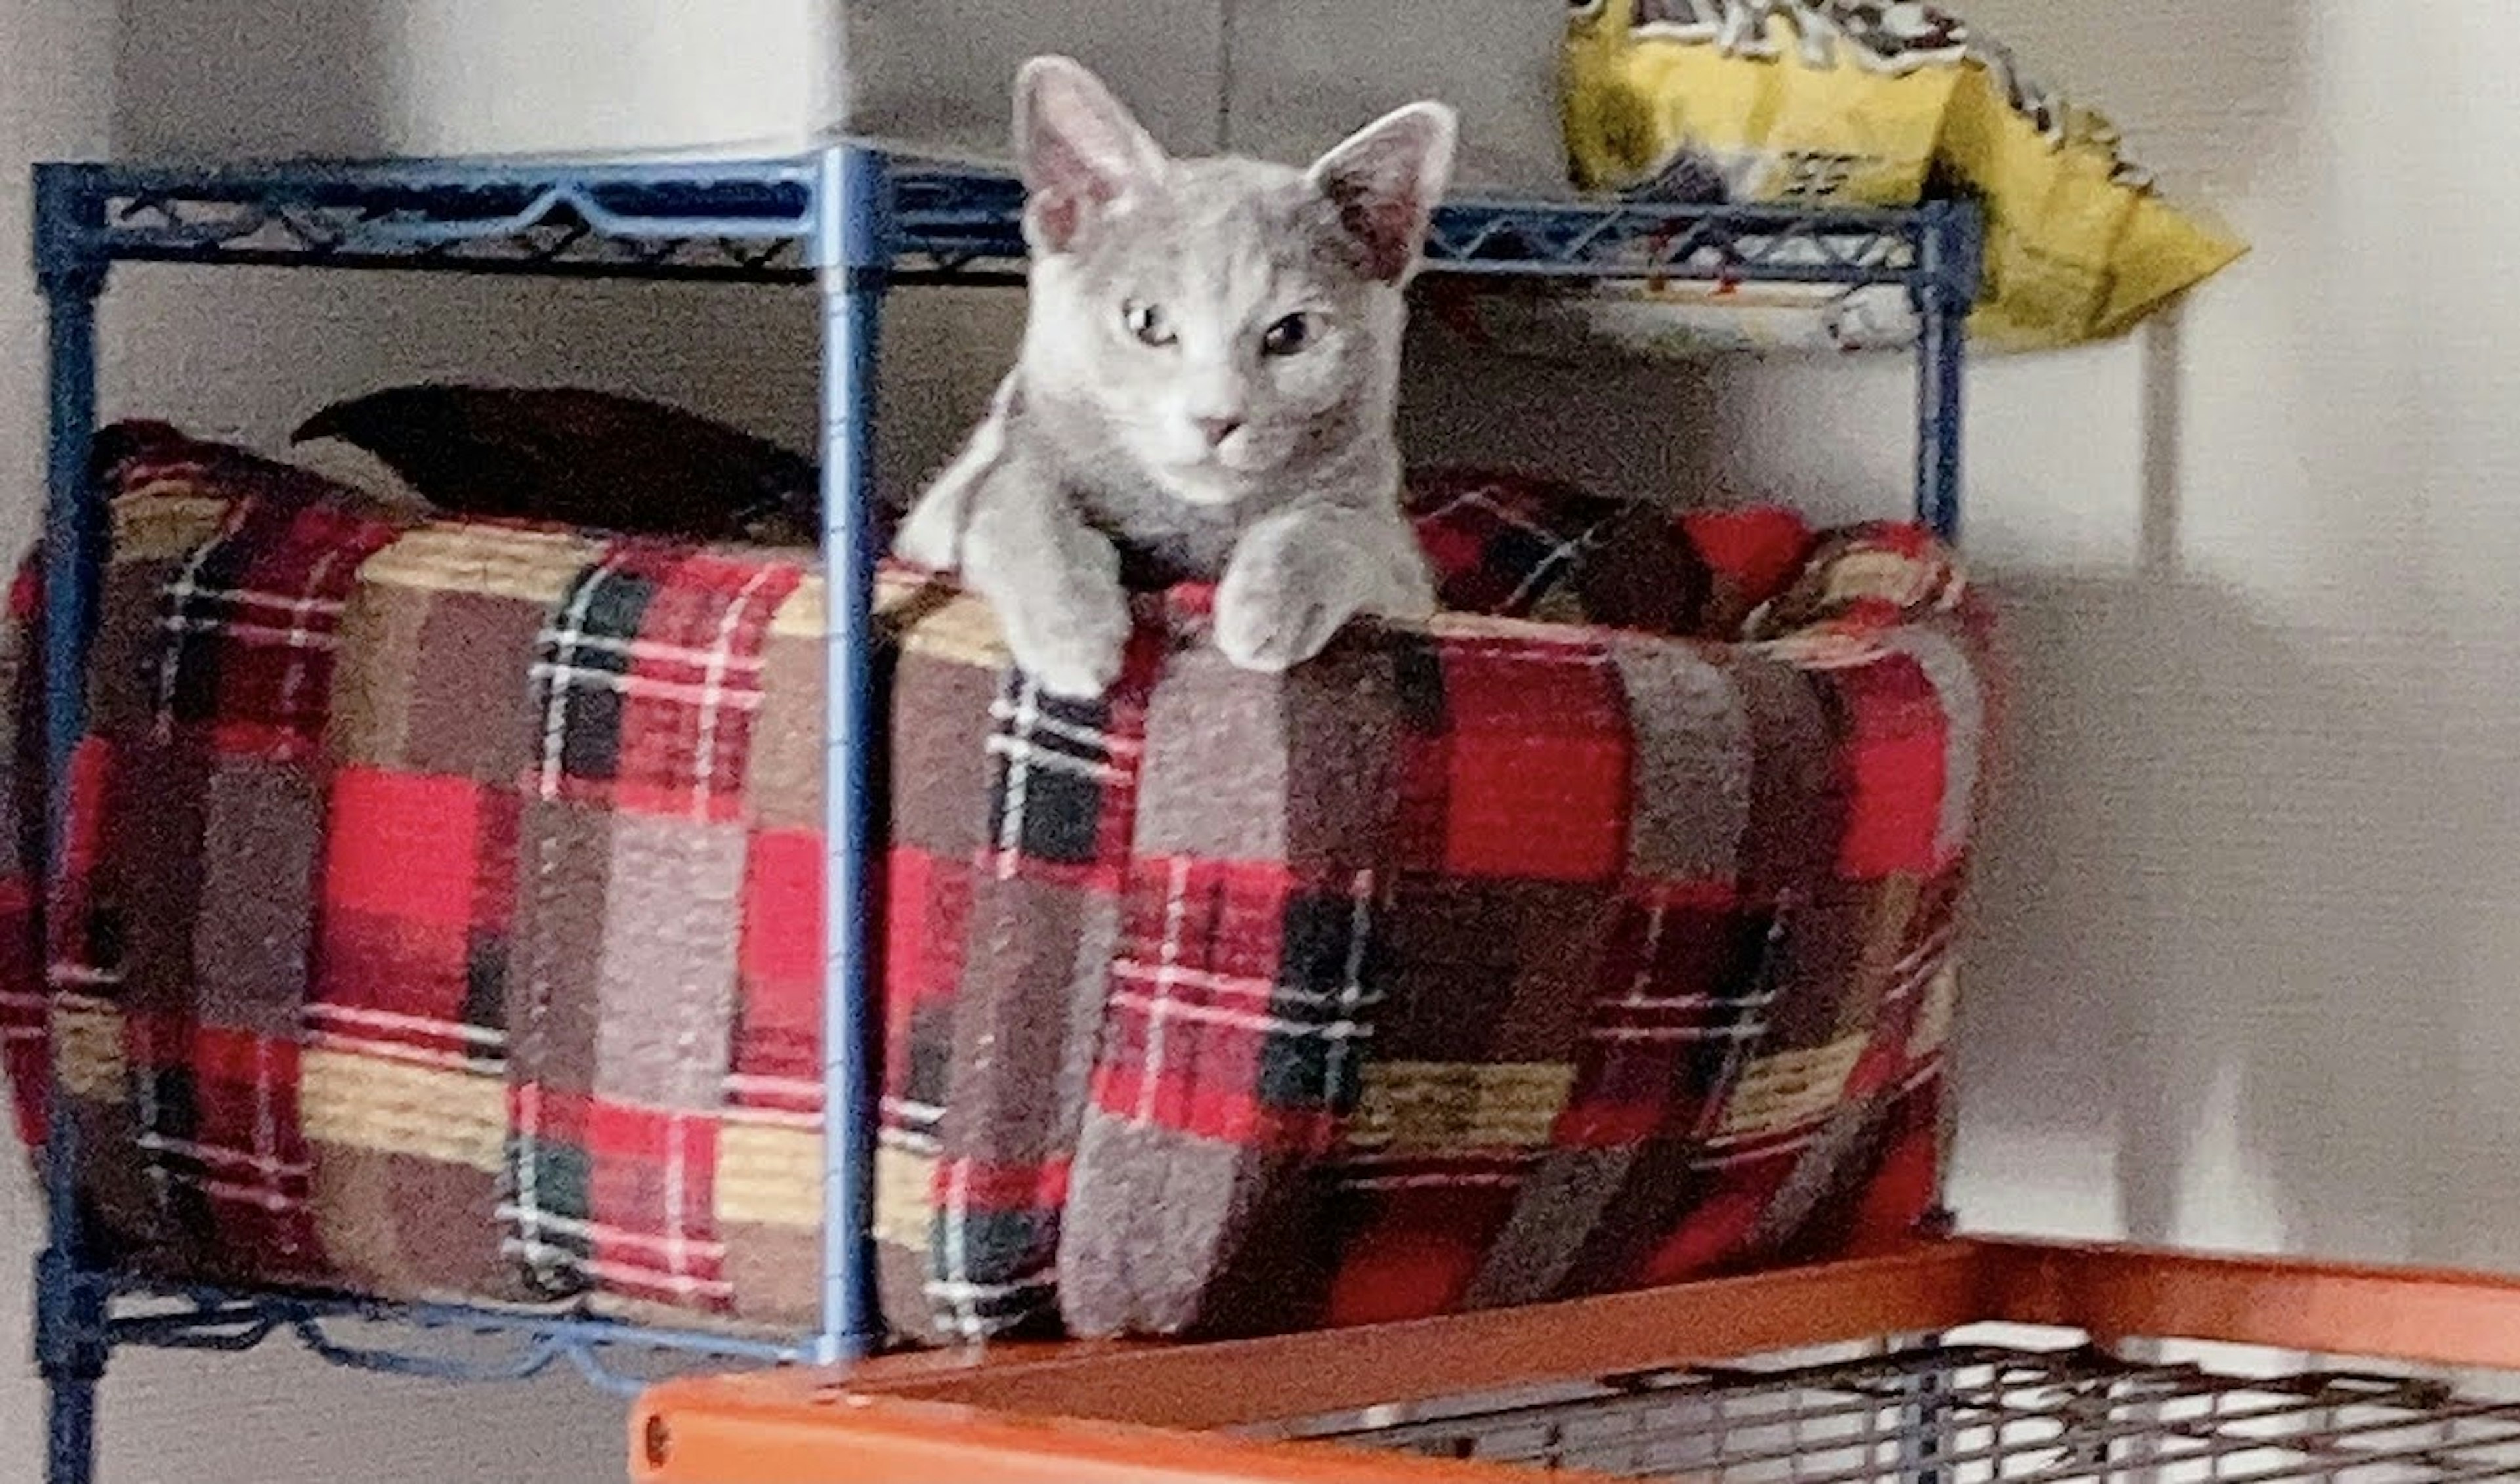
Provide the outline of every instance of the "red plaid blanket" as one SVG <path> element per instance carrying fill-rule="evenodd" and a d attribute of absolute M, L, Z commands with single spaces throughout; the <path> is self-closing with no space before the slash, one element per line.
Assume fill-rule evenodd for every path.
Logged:
<path fill-rule="evenodd" d="M 1929 1198 L 1956 904 L 1984 776 L 1983 617 L 1958 575 L 1905 526 L 1812 535 L 1771 512 L 1663 521 L 1504 481 L 1429 480 L 1416 511 L 1456 599 L 1524 612 L 1709 622 L 1748 643 L 1461 614 L 1422 630 L 1361 628 L 1282 679 L 1233 671 L 1204 644 L 1197 594 L 1148 599 L 1128 677 L 1102 703 L 1054 701 L 1012 676 L 984 607 L 914 573 L 889 573 L 893 843 L 885 882 L 886 1077 L 878 1216 L 888 1319 L 909 1336 L 1250 1330 L 1524 1302 L 1837 1250 L 1902 1234 Z M 50 990 L 22 951 L 0 965 L 0 1031 L 29 1134 L 47 1057 L 84 1133 L 81 1188 L 114 1260 L 167 1276 L 512 1302 L 793 1329 L 813 1312 L 820 1245 L 820 586 L 813 572 L 758 554 L 384 514 L 278 464 L 149 433 L 113 469 L 114 540 L 77 787 L 77 842 Z M 1615 569 L 1643 549 L 1688 564 L 1664 591 Z M 6 645 L 23 697 L 32 587 L 23 581 Z M 26 882 L 12 863 L 0 907 L 22 920 Z"/>

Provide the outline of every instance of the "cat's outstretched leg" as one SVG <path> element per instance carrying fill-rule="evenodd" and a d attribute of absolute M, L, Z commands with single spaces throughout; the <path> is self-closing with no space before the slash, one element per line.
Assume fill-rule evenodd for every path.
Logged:
<path fill-rule="evenodd" d="M 938 570 L 958 571 L 965 585 L 991 605 L 1017 667 L 1053 696 L 1082 699 L 1100 697 L 1118 676 L 1132 622 L 1114 547 L 1078 518 L 1054 478 L 1005 435 L 1006 388 L 961 455 L 922 497 L 903 523 L 894 548 L 905 560 Z"/>
<path fill-rule="evenodd" d="M 1237 546 L 1217 594 L 1214 632 L 1219 649 L 1238 667 L 1269 673 L 1282 672 L 1318 654 L 1350 618 L 1360 614 L 1419 621 L 1436 611 L 1435 592 L 1420 549 L 1411 529 L 1396 512 L 1371 512 L 1331 506 L 1301 506 L 1273 516 L 1249 528 Z"/>

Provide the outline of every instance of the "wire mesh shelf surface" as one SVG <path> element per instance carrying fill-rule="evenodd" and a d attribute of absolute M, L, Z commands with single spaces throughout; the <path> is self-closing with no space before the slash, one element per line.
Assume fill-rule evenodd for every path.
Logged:
<path fill-rule="evenodd" d="M 1445 1320 L 1221 1343 L 913 1365 L 877 1362 L 842 1374 L 797 1370 L 665 1381 L 638 1403 L 632 1476 L 643 1484 L 923 1484 L 942 1477 L 1010 1484 L 1113 1475 L 1158 1484 L 1494 1484 L 1550 1476 L 1720 1484 L 2449 1484 L 2520 1477 L 2520 1277 L 1965 1237 L 1931 1239 L 1907 1252 Z"/>
<path fill-rule="evenodd" d="M 737 1366 L 788 1364 L 806 1359 L 798 1345 L 699 1330 L 663 1328 L 582 1315 L 445 1304 L 393 1303 L 365 1299 L 167 1286 L 134 1282 L 113 1296 L 108 1329 L 114 1345 L 197 1352 L 239 1353 L 287 1338 L 324 1360 L 355 1370 L 458 1381 L 521 1380 L 564 1365 L 603 1389 L 626 1397 L 666 1376 Z"/>
<path fill-rule="evenodd" d="M 1645 1479 L 1752 1484 L 1858 1484 L 1927 1477 L 1958 1484 L 1979 1481 L 2222 1481 L 2334 1480 L 2346 1484 L 2520 1478 L 2520 1400 L 2470 1395 L 2439 1379 L 2340 1369 L 2292 1370 L 2191 1359 L 2137 1360 L 2085 1343 L 2023 1344 L 1965 1338 L 1860 1355 L 1620 1376 L 1542 1394 L 1413 1407 L 1403 1417 L 1366 1415 L 1274 1430 L 1278 1435 L 1396 1450 L 1426 1457 Z"/>
<path fill-rule="evenodd" d="M 39 165 L 39 188 L 82 199 L 89 227 L 83 248 L 99 260 L 248 263 L 770 282 L 806 282 L 842 154 L 743 161 L 538 166 L 483 163 L 285 164 L 199 169 L 93 164 Z M 1972 233 L 1948 233 L 1961 250 L 1938 254 L 1930 242 L 1970 207 L 1948 202 L 1885 209 L 1459 200 L 1438 210 L 1425 248 L 1428 271 L 1531 280 L 1628 278 L 1950 288 L 1963 304 L 1975 290 Z M 1005 173 L 907 158 L 882 162 L 887 190 L 880 262 L 911 279 L 1002 281 L 1022 271 L 1021 186 Z"/>

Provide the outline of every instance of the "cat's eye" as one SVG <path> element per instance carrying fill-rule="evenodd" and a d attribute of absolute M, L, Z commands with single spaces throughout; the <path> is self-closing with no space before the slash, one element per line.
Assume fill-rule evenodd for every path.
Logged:
<path fill-rule="evenodd" d="M 1131 300 L 1123 306 L 1124 324 L 1134 337 L 1148 346 L 1160 348 L 1174 344 L 1177 337 L 1159 305 Z"/>
<path fill-rule="evenodd" d="M 1313 315 L 1299 312 L 1284 316 L 1270 325 L 1264 333 L 1261 343 L 1263 354 L 1280 357 L 1294 355 L 1309 346 L 1316 337 L 1317 328 Z"/>

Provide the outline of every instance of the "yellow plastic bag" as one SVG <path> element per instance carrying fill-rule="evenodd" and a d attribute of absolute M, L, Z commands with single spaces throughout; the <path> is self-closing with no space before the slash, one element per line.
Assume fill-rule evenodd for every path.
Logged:
<path fill-rule="evenodd" d="M 1918 0 L 1578 0 L 1571 12 L 1562 57 L 1563 129 L 1575 184 L 1645 199 L 1864 205 L 1910 204 L 1944 178 L 1982 199 L 1987 215 L 1986 279 L 1970 331 L 1997 348 L 2043 349 L 2116 336 L 2238 257 L 2246 247 L 2225 229 L 2160 199 L 2144 173 L 2121 158 L 2117 133 L 2101 115 L 2069 106 L 2024 79 L 2006 56 L 1942 10 Z M 1840 345 L 1896 339 L 1877 305 L 1856 316 L 1813 293 L 1806 300 L 1832 317 L 1815 333 L 1819 342 Z M 1638 337 L 1637 315 L 1660 301 L 1684 317 L 1706 292 L 1638 289 L 1615 307 Z M 1842 326 L 1848 321 L 1874 327 L 1852 342 Z"/>

